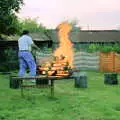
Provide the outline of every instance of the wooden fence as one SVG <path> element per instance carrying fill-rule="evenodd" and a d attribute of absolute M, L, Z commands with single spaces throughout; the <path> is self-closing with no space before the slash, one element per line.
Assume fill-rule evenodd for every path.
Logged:
<path fill-rule="evenodd" d="M 103 72 L 115 72 L 120 73 L 120 55 L 114 52 L 109 52 L 111 53 L 100 53 L 100 70 Z"/>
<path fill-rule="evenodd" d="M 120 73 L 120 54 L 115 54 L 115 71 L 119 73 Z"/>

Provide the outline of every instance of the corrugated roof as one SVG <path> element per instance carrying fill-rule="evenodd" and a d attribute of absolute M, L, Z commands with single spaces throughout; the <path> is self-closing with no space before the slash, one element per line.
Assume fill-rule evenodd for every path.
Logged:
<path fill-rule="evenodd" d="M 49 41 L 50 40 L 48 36 L 47 38 L 47 35 L 41 32 L 37 32 L 39 33 L 31 33 L 30 36 L 31 36 L 33 40 L 38 41 Z M 13 35 L 9 36 L 4 36 L 4 39 L 7 40 L 14 41 L 12 40 L 17 41 L 18 40 L 20 36 L 16 35 Z"/>
<path fill-rule="evenodd" d="M 32 33 L 30 34 L 33 39 L 33 40 L 40 41 L 49 41 L 50 40 L 49 37 L 46 37 L 48 36 L 43 33 L 39 32 L 37 33 Z"/>
<path fill-rule="evenodd" d="M 72 31 L 70 34 L 70 40 L 73 42 L 120 42 L 120 31 L 105 30 L 97 31 L 97 30 L 95 31 Z M 59 39 L 56 31 L 54 30 L 51 35 L 53 42 L 57 43 L 58 41 L 59 43 Z"/>
<path fill-rule="evenodd" d="M 90 31 L 86 30 L 82 30 L 80 31 L 71 31 L 70 36 L 70 40 L 73 42 L 120 42 L 120 31 L 106 30 L 100 30 L 102 31 L 98 30 L 100 31 L 95 30 L 91 31 L 93 30 Z M 58 37 L 57 32 L 56 30 L 52 30 L 49 35 L 49 37 L 44 33 L 40 32 L 36 33 L 32 33 L 30 34 L 34 41 L 51 41 L 51 38 L 54 43 L 58 43 L 59 42 L 59 38 Z M 18 40 L 19 36 L 15 35 L 16 36 L 8 36 L 7 35 L 6 40 Z"/>

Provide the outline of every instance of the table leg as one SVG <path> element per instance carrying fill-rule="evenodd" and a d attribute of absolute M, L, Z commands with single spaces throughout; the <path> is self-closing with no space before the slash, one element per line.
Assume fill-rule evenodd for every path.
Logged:
<path fill-rule="evenodd" d="M 24 97 L 23 88 L 23 80 L 20 80 L 20 85 L 21 93 L 21 97 Z"/>
<path fill-rule="evenodd" d="M 54 80 L 51 80 L 51 97 L 54 97 Z"/>

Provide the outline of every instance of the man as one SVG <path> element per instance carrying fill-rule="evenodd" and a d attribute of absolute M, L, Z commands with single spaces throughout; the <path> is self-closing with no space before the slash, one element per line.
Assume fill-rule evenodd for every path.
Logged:
<path fill-rule="evenodd" d="M 36 74 L 36 65 L 35 61 L 31 52 L 31 47 L 33 47 L 39 50 L 40 50 L 34 43 L 32 39 L 29 35 L 29 31 L 28 30 L 24 30 L 21 37 L 19 38 L 18 43 L 19 49 L 19 53 L 18 53 L 20 65 L 20 69 L 18 74 L 20 75 L 18 76 L 25 76 L 27 66 L 28 68 L 29 66 L 30 72 L 29 76 L 30 75 L 31 76 L 35 76 Z"/>

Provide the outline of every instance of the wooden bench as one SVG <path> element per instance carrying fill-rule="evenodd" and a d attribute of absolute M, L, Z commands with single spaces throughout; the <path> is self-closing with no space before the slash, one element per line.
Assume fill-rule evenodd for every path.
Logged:
<path fill-rule="evenodd" d="M 55 96 L 54 95 L 54 81 L 57 80 L 64 79 L 67 77 L 55 76 L 40 76 L 42 75 L 38 76 L 33 76 L 35 77 L 31 76 L 33 77 L 28 76 L 30 77 L 24 77 L 12 76 L 11 74 L 10 79 L 10 81 L 14 81 L 12 82 L 16 81 L 19 85 L 16 87 L 20 87 L 21 91 L 21 96 L 24 97 L 24 88 L 31 88 L 29 87 L 36 88 L 46 88 L 47 87 L 51 89 L 51 97 Z M 29 80 L 35 80 L 37 84 L 37 81 L 42 80 L 40 81 L 48 80 L 48 84 L 43 84 L 45 83 L 38 85 L 40 84 L 30 85 L 24 85 L 23 83 L 23 79 L 24 81 Z"/>
<path fill-rule="evenodd" d="M 87 77 L 85 73 L 81 72 L 73 72 L 75 73 L 71 76 L 45 76 L 41 75 L 32 77 L 28 76 L 30 77 L 22 77 L 14 76 L 10 75 L 10 81 L 17 81 L 15 82 L 19 83 L 19 87 L 18 85 L 16 86 L 17 88 L 20 87 L 21 91 L 21 95 L 23 98 L 24 94 L 24 88 L 27 88 L 25 87 L 30 88 L 28 87 L 37 88 L 42 88 L 40 87 L 45 88 L 47 87 L 50 88 L 51 92 L 51 97 L 55 96 L 54 95 L 54 86 L 55 80 L 67 79 L 71 78 L 69 79 L 74 79 L 75 81 L 75 88 L 77 83 L 78 84 L 79 81 L 79 88 L 87 88 Z M 43 83 L 39 85 L 40 84 L 30 85 L 24 85 L 23 83 L 23 79 L 24 81 L 27 80 L 33 80 L 33 78 L 36 82 L 37 84 L 37 81 L 42 80 L 40 81 L 48 80 L 48 84 L 44 84 L 44 81 Z"/>

